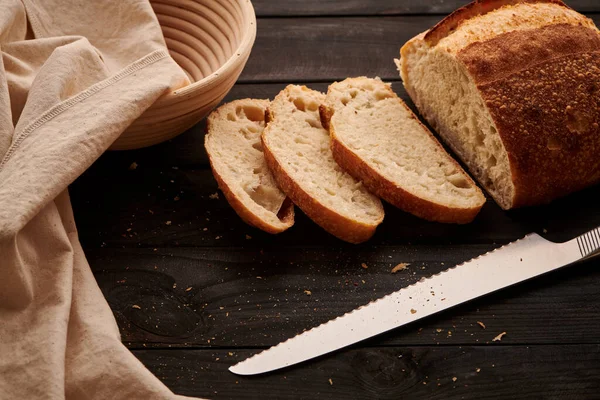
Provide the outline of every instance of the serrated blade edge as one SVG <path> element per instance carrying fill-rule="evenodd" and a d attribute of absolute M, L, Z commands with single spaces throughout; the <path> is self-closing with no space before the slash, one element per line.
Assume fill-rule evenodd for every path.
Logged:
<path fill-rule="evenodd" d="M 579 258 L 564 250 L 561 244 L 552 243 L 535 234 L 532 234 L 417 282 L 320 325 L 259 353 L 229 368 L 231 372 L 241 375 L 250 375 L 263 373 L 293 365 L 345 347 L 481 296 L 512 285 L 561 267 L 575 261 Z"/>

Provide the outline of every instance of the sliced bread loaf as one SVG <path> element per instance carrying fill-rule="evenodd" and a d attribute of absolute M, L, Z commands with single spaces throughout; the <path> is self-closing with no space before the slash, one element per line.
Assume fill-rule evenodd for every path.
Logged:
<path fill-rule="evenodd" d="M 543 203 L 600 182 L 600 32 L 591 20 L 571 9 L 560 0 L 478 0 L 454 12 L 432 28 L 410 40 L 401 48 L 401 58 L 397 63 L 405 88 L 422 114 L 443 139 L 465 163 L 476 178 L 502 208 L 506 209 Z"/>
<path fill-rule="evenodd" d="M 322 127 L 319 115 L 319 106 L 325 99 L 325 95 L 304 86 L 289 85 L 275 97 L 268 108 L 267 114 L 268 124 L 262 136 L 266 160 L 282 190 L 314 221 L 330 233 L 343 240 L 353 243 L 359 243 L 367 240 L 374 234 L 376 227 L 383 221 L 384 213 L 380 200 L 367 191 L 363 184 L 342 170 L 333 158 L 330 148 L 330 140 L 328 131 Z"/>
<path fill-rule="evenodd" d="M 207 119 L 207 133 L 205 139 L 205 146 L 215 178 L 229 203 L 243 220 L 249 224 L 270 233 L 280 233 L 294 224 L 294 213 L 293 204 L 279 188 L 267 166 L 263 153 L 261 137 L 265 124 L 265 113 L 269 100 L 242 99 L 226 104 L 214 111 Z"/>
<path fill-rule="evenodd" d="M 359 77 L 330 84 L 325 103 L 320 107 L 323 124 L 328 127 L 331 135 L 333 157 L 342 168 L 364 183 L 368 190 L 401 209 L 428 220 L 447 223 L 467 223 L 473 220 L 485 202 L 485 196 L 472 180 L 397 95 L 392 91 L 391 86 L 378 79 Z"/>

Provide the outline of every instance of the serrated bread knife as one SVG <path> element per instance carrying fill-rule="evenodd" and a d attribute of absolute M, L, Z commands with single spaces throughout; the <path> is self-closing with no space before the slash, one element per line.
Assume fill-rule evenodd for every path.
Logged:
<path fill-rule="evenodd" d="M 564 243 L 553 243 L 535 234 L 530 235 L 409 286 L 294 337 L 249 358 L 231 367 L 229 371 L 241 375 L 251 375 L 264 373 L 293 365 L 345 347 L 468 301 L 566 266 L 582 259 L 591 257 L 600 252 L 600 227 Z"/>

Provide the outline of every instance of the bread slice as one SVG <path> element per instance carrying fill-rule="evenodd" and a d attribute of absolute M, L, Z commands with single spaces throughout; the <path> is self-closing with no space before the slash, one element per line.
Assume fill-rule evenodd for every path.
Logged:
<path fill-rule="evenodd" d="M 473 175 L 503 209 L 546 203 L 556 198 L 600 182 L 600 32 L 591 20 L 571 9 L 558 0 L 479 0 L 455 11 L 431 29 L 413 38 L 402 47 L 397 63 L 405 88 L 424 117 L 468 167 Z"/>
<path fill-rule="evenodd" d="M 343 240 L 353 243 L 359 243 L 367 240 L 374 234 L 376 227 L 383 221 L 384 213 L 380 200 L 367 191 L 363 184 L 342 170 L 333 158 L 330 147 L 330 140 L 328 131 L 322 127 L 319 115 L 319 106 L 325 99 L 325 95 L 304 86 L 289 85 L 275 97 L 268 108 L 267 114 L 268 124 L 262 136 L 266 160 L 282 190 L 314 221 L 330 233 Z"/>
<path fill-rule="evenodd" d="M 393 91 L 389 85 L 376 78 L 357 77 L 330 84 L 325 103 L 321 107 L 321 115 L 324 125 L 328 127 L 331 135 L 333 156 L 339 165 L 357 179 L 361 180 L 370 191 L 393 205 L 424 219 L 447 223 L 467 223 L 472 221 L 486 201 L 483 193 L 398 96 Z"/>
<path fill-rule="evenodd" d="M 294 225 L 294 211 L 293 204 L 279 188 L 267 166 L 263 152 L 261 138 L 265 125 L 265 113 L 269 100 L 242 99 L 226 104 L 214 111 L 207 119 L 207 133 L 205 139 L 205 146 L 214 176 L 229 203 L 243 220 L 249 224 L 270 233 L 279 233 Z"/>

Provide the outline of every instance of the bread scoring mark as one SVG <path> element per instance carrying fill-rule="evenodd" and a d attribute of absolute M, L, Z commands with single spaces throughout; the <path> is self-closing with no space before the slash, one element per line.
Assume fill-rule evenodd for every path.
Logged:
<path fill-rule="evenodd" d="M 567 5 L 560 0 L 477 0 L 456 10 L 441 21 L 432 28 L 425 34 L 424 39 L 430 46 L 435 46 L 442 39 L 448 36 L 453 32 L 464 22 L 472 18 L 483 15 L 503 7 L 524 3 L 548 3 L 553 4 L 570 9 Z"/>
<path fill-rule="evenodd" d="M 600 35 L 598 30 L 582 26 L 566 24 L 556 24 L 534 29 L 508 32 L 486 41 L 474 43 L 466 47 L 457 54 L 458 59 L 464 63 L 475 82 L 479 85 L 501 79 L 515 72 L 556 57 L 562 57 L 571 54 L 594 51 L 600 49 Z"/>

